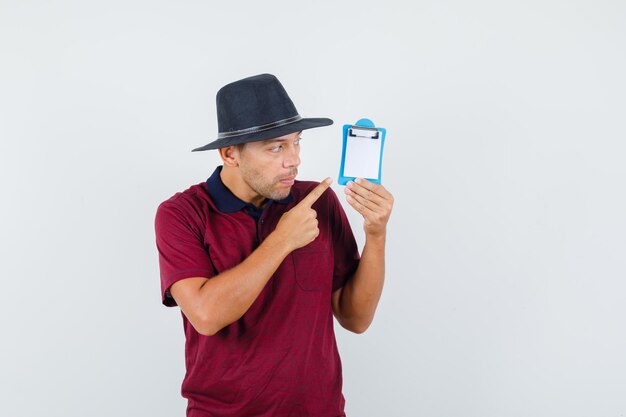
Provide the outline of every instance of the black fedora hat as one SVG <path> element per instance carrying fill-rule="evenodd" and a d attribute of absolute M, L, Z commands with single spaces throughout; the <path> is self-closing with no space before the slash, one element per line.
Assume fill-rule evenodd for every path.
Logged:
<path fill-rule="evenodd" d="M 268 74 L 261 74 L 230 83 L 219 90 L 216 97 L 218 126 L 218 138 L 209 144 L 192 150 L 197 151 L 216 149 L 233 145 L 273 138 L 308 129 L 330 125 L 334 122 L 327 118 L 302 118 L 282 85 L 274 75 Z"/>

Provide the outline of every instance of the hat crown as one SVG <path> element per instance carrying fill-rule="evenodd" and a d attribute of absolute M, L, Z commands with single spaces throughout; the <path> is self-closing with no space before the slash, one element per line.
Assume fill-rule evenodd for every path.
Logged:
<path fill-rule="evenodd" d="M 273 74 L 261 74 L 230 83 L 219 90 L 216 97 L 218 127 L 219 133 L 233 132 L 265 125 L 298 116 L 297 109 L 279 80 Z"/>

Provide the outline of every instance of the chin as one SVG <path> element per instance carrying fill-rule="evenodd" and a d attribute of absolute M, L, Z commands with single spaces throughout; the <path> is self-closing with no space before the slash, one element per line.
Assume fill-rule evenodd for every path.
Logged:
<path fill-rule="evenodd" d="M 288 197 L 289 196 L 289 192 L 286 193 L 277 195 L 272 199 L 276 200 L 282 200 Z"/>
<path fill-rule="evenodd" d="M 274 200 L 281 200 L 289 196 L 291 188 L 291 186 L 284 191 L 276 192 L 272 193 L 272 196 L 268 197 Z"/>

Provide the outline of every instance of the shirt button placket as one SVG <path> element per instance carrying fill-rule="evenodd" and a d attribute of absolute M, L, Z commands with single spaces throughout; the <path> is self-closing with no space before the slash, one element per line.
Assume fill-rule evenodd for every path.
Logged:
<path fill-rule="evenodd" d="M 259 243 L 261 243 L 263 239 L 261 238 L 263 237 L 262 226 L 264 225 L 265 221 L 265 219 L 264 218 L 260 218 L 258 222 L 259 224 L 259 226 L 257 228 L 257 238 Z"/>

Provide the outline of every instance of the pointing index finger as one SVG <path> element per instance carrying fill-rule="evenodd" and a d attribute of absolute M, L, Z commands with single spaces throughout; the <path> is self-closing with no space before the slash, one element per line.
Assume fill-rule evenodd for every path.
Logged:
<path fill-rule="evenodd" d="M 329 177 L 325 179 L 304 197 L 297 206 L 305 206 L 310 208 L 319 198 L 325 191 L 329 187 L 333 180 Z"/>

